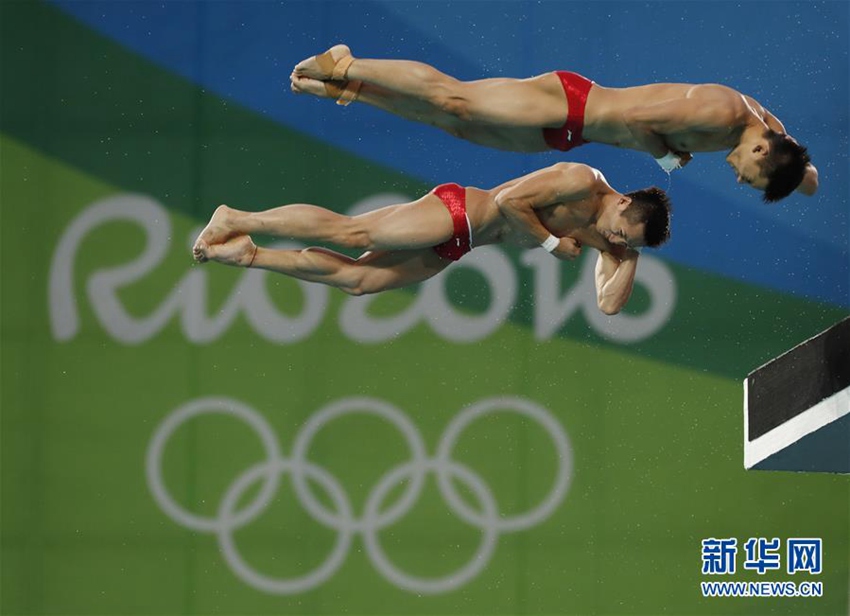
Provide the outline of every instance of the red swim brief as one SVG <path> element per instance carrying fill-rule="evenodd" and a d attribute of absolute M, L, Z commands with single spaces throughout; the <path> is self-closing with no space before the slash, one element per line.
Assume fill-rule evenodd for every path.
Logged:
<path fill-rule="evenodd" d="M 433 247 L 436 254 L 443 258 L 455 261 L 459 260 L 462 256 L 471 250 L 471 230 L 466 212 L 466 201 L 465 188 L 455 183 L 439 185 L 431 191 L 444 203 L 452 218 L 454 231 L 453 236 L 445 242 Z"/>
<path fill-rule="evenodd" d="M 587 142 L 582 137 L 587 97 L 593 82 L 576 73 L 564 71 L 556 71 L 555 74 L 559 77 L 566 96 L 568 107 L 568 116 L 564 125 L 559 128 L 543 128 L 543 135 L 546 142 L 551 148 L 566 152 Z"/>

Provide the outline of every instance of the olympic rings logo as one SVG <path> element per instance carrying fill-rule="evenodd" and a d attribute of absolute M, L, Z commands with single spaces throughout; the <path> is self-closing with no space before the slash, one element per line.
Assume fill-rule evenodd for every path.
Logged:
<path fill-rule="evenodd" d="M 436 594 L 452 591 L 468 583 L 485 568 L 495 550 L 500 533 L 524 531 L 540 523 L 557 509 L 569 489 L 573 468 L 571 443 L 559 422 L 548 410 L 522 397 L 492 397 L 475 402 L 453 417 L 442 435 L 434 456 L 429 458 L 421 434 L 404 412 L 382 400 L 365 397 L 345 398 L 332 402 L 312 415 L 297 434 L 290 457 L 284 457 L 272 428 L 261 414 L 240 401 L 220 397 L 195 399 L 174 410 L 157 428 L 146 452 L 146 473 L 148 485 L 159 507 L 174 521 L 189 529 L 216 535 L 222 555 L 234 574 L 248 585 L 268 593 L 286 595 L 302 593 L 325 583 L 343 565 L 355 535 L 360 533 L 368 558 L 381 575 L 399 588 L 419 594 Z M 511 516 L 501 514 L 491 489 L 474 470 L 451 459 L 459 435 L 477 418 L 509 409 L 538 423 L 551 437 L 558 466 L 549 494 L 532 510 Z M 182 424 L 200 415 L 226 414 L 244 421 L 260 437 L 267 459 L 243 472 L 225 491 L 215 517 L 204 517 L 188 511 L 174 500 L 163 481 L 162 458 L 169 439 Z M 271 503 L 283 474 L 289 474 L 299 503 L 320 524 L 337 532 L 336 542 L 326 560 L 315 569 L 299 577 L 284 579 L 270 577 L 254 570 L 240 554 L 232 533 L 255 520 Z M 441 496 L 455 515 L 481 532 L 480 544 L 468 564 L 439 578 L 419 578 L 399 569 L 387 556 L 379 540 L 378 532 L 394 524 L 409 512 L 419 499 L 427 474 L 434 473 Z M 370 414 L 387 421 L 401 433 L 409 448 L 411 459 L 387 471 L 370 490 L 361 515 L 356 517 L 347 493 L 333 475 L 307 458 L 310 446 L 317 433 L 332 420 L 351 414 Z M 477 500 L 481 510 L 471 508 L 456 491 L 452 480 L 461 482 Z M 382 508 L 389 493 L 404 480 L 408 484 L 392 507 Z M 326 491 L 334 508 L 328 508 L 312 493 L 309 480 Z M 236 509 L 251 485 L 262 483 L 254 500 L 241 509 Z"/>

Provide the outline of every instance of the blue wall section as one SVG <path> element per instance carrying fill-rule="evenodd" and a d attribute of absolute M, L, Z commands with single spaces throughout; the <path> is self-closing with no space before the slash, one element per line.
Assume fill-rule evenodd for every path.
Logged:
<path fill-rule="evenodd" d="M 668 179 L 648 156 L 593 144 L 571 152 L 528 155 L 491 151 L 361 105 L 344 108 L 288 92 L 288 75 L 294 63 L 337 42 L 347 42 L 357 56 L 420 59 L 464 80 L 490 76 L 526 76 L 561 68 L 579 71 L 600 83 L 613 86 L 661 81 L 722 82 L 751 95 L 772 111 L 809 150 L 820 172 L 821 191 L 814 199 L 795 195 L 775 205 L 763 205 L 754 190 L 737 186 L 720 153 L 699 155 L 686 169 L 673 175 L 669 188 L 676 207 L 672 242 L 660 252 L 665 258 L 751 283 L 850 307 L 850 230 L 848 210 L 848 26 L 850 19 L 847 2 L 476 2 L 209 2 L 126 2 L 56 0 L 56 4 L 97 30 L 184 77 L 279 122 L 432 183 L 452 181 L 485 187 L 565 158 L 600 167 L 614 186 L 626 190 L 654 183 L 668 189 Z"/>

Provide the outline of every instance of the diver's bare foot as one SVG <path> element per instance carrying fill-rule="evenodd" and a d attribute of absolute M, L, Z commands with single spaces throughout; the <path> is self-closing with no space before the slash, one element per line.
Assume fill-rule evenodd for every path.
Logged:
<path fill-rule="evenodd" d="M 240 235 L 230 239 L 223 243 L 209 244 L 201 243 L 198 249 L 198 253 L 201 257 L 203 261 L 211 260 L 228 265 L 240 267 L 248 267 L 252 264 L 257 251 L 257 247 L 248 235 Z"/>
<path fill-rule="evenodd" d="M 344 64 L 339 64 L 342 60 L 352 55 L 348 46 L 343 44 L 338 44 L 318 56 L 312 56 L 298 63 L 293 70 L 293 75 L 297 77 L 306 77 L 320 81 L 339 80 L 344 80 L 346 71 L 350 61 Z M 340 72 L 343 74 L 334 74 Z"/>
<path fill-rule="evenodd" d="M 203 230 L 196 240 L 193 247 L 193 255 L 196 261 L 203 262 L 207 260 L 202 256 L 203 250 L 210 246 L 223 243 L 240 234 L 233 226 L 234 219 L 237 217 L 238 211 L 221 204 L 215 211 L 206 227 Z"/>
<path fill-rule="evenodd" d="M 297 94 L 308 94 L 323 98 L 338 98 L 341 92 L 345 82 L 327 81 L 323 81 L 297 75 L 294 73 L 290 76 L 291 84 L 291 91 Z M 327 85 L 336 85 L 337 89 L 328 88 Z"/>

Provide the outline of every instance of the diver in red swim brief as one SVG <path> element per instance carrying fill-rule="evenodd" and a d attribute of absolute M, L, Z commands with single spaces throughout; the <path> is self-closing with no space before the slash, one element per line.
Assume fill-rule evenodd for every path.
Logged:
<path fill-rule="evenodd" d="M 436 187 L 431 192 L 443 202 L 451 215 L 453 226 L 453 236 L 444 243 L 434 246 L 433 250 L 441 257 L 455 262 L 472 249 L 472 232 L 470 222 L 466 210 L 466 191 L 464 187 L 454 183 L 448 183 Z"/>
<path fill-rule="evenodd" d="M 559 128 L 544 128 L 542 132 L 546 143 L 553 149 L 567 151 L 587 143 L 583 138 L 582 133 L 584 125 L 585 110 L 588 94 L 592 86 L 593 82 L 576 73 L 565 71 L 555 71 L 560 80 L 568 103 L 568 116 L 563 126 Z"/>
<path fill-rule="evenodd" d="M 687 165 L 695 152 L 724 152 L 738 182 L 744 182 L 763 193 L 764 201 L 776 201 L 796 190 L 810 196 L 818 190 L 818 174 L 805 147 L 788 134 L 782 122 L 752 97 L 725 85 L 713 83 L 653 83 L 622 87 L 602 86 L 572 72 L 548 72 L 525 78 L 496 77 L 462 81 L 424 63 L 400 59 L 372 59 L 353 56 L 349 47 L 339 44 L 316 56 L 311 56 L 296 64 L 290 77 L 292 91 L 349 103 L 355 100 L 415 121 L 440 128 L 451 135 L 490 148 L 519 152 L 567 151 L 588 141 L 646 153 L 667 173 Z"/>
<path fill-rule="evenodd" d="M 611 187 L 599 171 L 582 164 L 562 162 L 487 189 L 443 183 L 417 200 L 390 205 L 351 216 L 315 205 L 295 203 L 257 212 L 242 211 L 219 205 L 193 246 L 193 256 L 199 263 L 210 260 L 233 266 L 264 269 L 305 281 L 324 283 L 356 296 L 419 284 L 443 272 L 472 248 L 474 239 L 486 259 L 488 245 L 509 244 L 521 249 L 539 247 L 559 259 L 572 260 L 581 255 L 583 246 L 599 250 L 594 277 L 598 307 L 606 314 L 614 314 L 624 306 L 632 290 L 640 246 L 658 246 L 669 237 L 669 199 L 660 189 L 652 188 L 622 194 Z M 362 251 L 357 258 L 320 246 L 295 245 L 263 247 L 252 242 L 252 233 L 293 241 L 314 241 Z"/>

